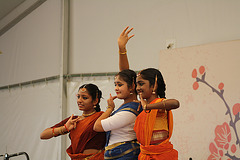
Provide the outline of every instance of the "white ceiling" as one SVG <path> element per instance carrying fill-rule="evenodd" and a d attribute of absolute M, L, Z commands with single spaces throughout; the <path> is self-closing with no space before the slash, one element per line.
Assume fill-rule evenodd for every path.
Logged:
<path fill-rule="evenodd" d="M 26 0 L 0 0 L 0 20 L 7 15 L 18 6 Z"/>
<path fill-rule="evenodd" d="M 3 34 L 16 24 L 22 19 L 30 13 L 39 6 L 47 0 L 0 0 L 0 36 Z"/>

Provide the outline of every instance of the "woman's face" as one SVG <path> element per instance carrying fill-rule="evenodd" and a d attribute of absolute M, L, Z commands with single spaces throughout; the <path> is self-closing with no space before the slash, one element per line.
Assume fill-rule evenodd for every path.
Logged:
<path fill-rule="evenodd" d="M 97 100 L 93 101 L 91 96 L 86 89 L 87 88 L 82 88 L 78 91 L 77 98 L 77 102 L 79 109 L 79 110 L 84 111 L 92 111 L 94 109 L 94 105 L 98 104 L 96 102 L 96 101 Z"/>
<path fill-rule="evenodd" d="M 143 79 L 141 75 L 139 75 L 136 80 L 137 82 L 137 89 L 136 87 L 137 92 L 140 96 L 141 93 L 143 99 L 148 99 L 152 96 L 153 86 L 150 86 L 150 84 L 148 80 Z"/>
<path fill-rule="evenodd" d="M 114 81 L 115 87 L 115 91 L 117 95 L 117 98 L 121 99 L 125 99 L 130 96 L 130 90 L 127 84 L 128 83 L 124 81 L 118 76 L 120 75 L 116 76 Z"/>

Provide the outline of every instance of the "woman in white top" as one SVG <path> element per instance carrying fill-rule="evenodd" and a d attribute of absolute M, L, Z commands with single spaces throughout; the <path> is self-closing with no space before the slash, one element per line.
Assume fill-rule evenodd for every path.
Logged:
<path fill-rule="evenodd" d="M 115 77 L 115 82 L 114 80 L 115 87 L 115 91 L 117 95 L 112 97 L 111 94 L 107 102 L 108 102 L 108 107 L 106 111 L 96 121 L 94 126 L 94 130 L 98 132 L 103 132 L 103 131 L 107 132 L 107 140 L 105 150 L 104 159 L 109 160 L 109 159 L 120 160 L 137 160 L 138 155 L 140 151 L 139 146 L 136 140 L 136 134 L 133 129 L 137 115 L 139 114 L 141 110 L 139 107 L 139 102 L 137 101 L 136 86 L 136 74 L 134 71 L 127 69 L 129 70 L 124 70 L 118 73 Z M 113 102 L 115 98 L 123 99 L 124 103 L 115 111 L 113 112 L 115 106 L 114 102 Z"/>

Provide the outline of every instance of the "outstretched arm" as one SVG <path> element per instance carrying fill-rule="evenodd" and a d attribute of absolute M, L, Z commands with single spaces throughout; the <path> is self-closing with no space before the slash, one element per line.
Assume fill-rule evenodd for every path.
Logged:
<path fill-rule="evenodd" d="M 75 119 L 71 119 L 73 118 L 73 114 L 66 123 L 61 126 L 57 127 L 49 128 L 45 129 L 40 135 L 40 139 L 49 139 L 55 136 L 57 136 L 62 135 L 67 133 L 71 130 L 75 128 L 76 128 L 76 124 L 80 119 L 79 117 Z"/>
<path fill-rule="evenodd" d="M 151 104 L 147 104 L 147 103 L 142 97 L 142 95 L 140 95 L 141 103 L 142 107 L 143 105 L 143 110 L 159 109 L 163 109 L 170 110 L 179 108 L 180 104 L 178 100 L 174 99 L 164 99 L 163 101 Z"/>
<path fill-rule="evenodd" d="M 170 110 L 179 108 L 179 101 L 175 99 L 166 99 L 161 102 L 151 104 L 147 104 L 146 106 L 146 110 L 155 109 L 163 109 Z"/>
<path fill-rule="evenodd" d="M 125 69 L 129 69 L 129 64 L 127 54 L 126 45 L 129 39 L 131 39 L 134 35 L 134 34 L 130 36 L 127 35 L 133 30 L 133 28 L 129 29 L 129 25 L 128 27 L 126 27 L 120 35 L 118 39 L 119 53 L 119 70 L 121 71 Z"/>

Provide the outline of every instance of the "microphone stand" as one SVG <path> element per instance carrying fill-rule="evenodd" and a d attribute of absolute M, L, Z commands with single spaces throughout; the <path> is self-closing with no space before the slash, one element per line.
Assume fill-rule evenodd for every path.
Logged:
<path fill-rule="evenodd" d="M 7 152 L 4 156 L 5 157 L 4 160 L 9 160 L 9 158 L 21 155 L 25 154 L 24 155 L 26 156 L 27 160 L 30 160 L 28 154 L 25 152 L 21 152 L 17 153 L 8 155 Z M 1 156 L 2 156 L 4 155 L 0 155 Z"/>

